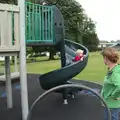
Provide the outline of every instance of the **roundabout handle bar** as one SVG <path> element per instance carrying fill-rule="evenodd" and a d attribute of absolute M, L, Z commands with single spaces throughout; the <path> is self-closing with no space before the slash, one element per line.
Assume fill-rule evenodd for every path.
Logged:
<path fill-rule="evenodd" d="M 66 85 L 61 85 L 48 90 L 48 91 L 45 92 L 36 99 L 32 105 L 29 111 L 27 118 L 27 120 L 30 120 L 31 116 L 31 114 L 36 104 L 45 97 L 49 94 L 57 90 L 59 90 L 65 88 L 74 88 L 81 89 L 81 88 L 85 90 L 89 90 L 91 92 L 95 95 L 96 95 L 96 98 L 97 96 L 104 105 L 107 110 L 108 116 L 108 120 L 111 120 L 111 114 L 110 110 L 107 106 L 107 105 L 101 96 L 96 92 L 90 88 L 86 86 L 82 85 L 78 84 L 80 85 L 76 84 L 68 84 Z"/>

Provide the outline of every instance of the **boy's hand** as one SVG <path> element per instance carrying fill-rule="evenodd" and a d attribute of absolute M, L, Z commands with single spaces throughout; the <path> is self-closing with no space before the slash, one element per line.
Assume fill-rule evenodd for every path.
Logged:
<path fill-rule="evenodd" d="M 120 100 L 120 98 L 113 98 L 112 96 L 112 99 L 116 100 Z"/>
<path fill-rule="evenodd" d="M 120 100 L 120 98 L 113 98 L 116 100 Z"/>

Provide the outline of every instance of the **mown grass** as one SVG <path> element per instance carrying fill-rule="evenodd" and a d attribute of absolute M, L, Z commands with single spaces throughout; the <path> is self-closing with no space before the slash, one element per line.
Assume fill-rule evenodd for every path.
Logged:
<path fill-rule="evenodd" d="M 99 52 L 93 52 L 95 53 L 90 53 L 88 63 L 85 69 L 79 74 L 75 77 L 76 79 L 81 80 L 87 80 L 99 83 L 102 83 L 107 70 L 107 69 L 103 62 L 103 59 Z M 61 64 L 60 66 L 60 61 L 59 59 L 55 60 L 48 61 L 48 58 L 46 57 L 40 57 L 39 59 L 38 57 L 36 61 L 39 61 L 37 62 L 30 62 L 30 59 L 29 62 L 27 64 L 27 73 L 31 73 L 40 74 L 46 73 L 53 70 L 60 68 Z M 13 71 L 14 71 L 14 67 L 12 64 L 11 69 Z"/>

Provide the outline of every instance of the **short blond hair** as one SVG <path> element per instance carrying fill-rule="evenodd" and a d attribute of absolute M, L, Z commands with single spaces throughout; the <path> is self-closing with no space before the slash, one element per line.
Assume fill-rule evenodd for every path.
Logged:
<path fill-rule="evenodd" d="M 75 52 L 78 53 L 83 53 L 83 50 L 79 49 Z"/>
<path fill-rule="evenodd" d="M 113 63 L 117 63 L 119 60 L 119 55 L 115 49 L 111 47 L 107 47 L 109 48 L 106 48 L 101 52 L 102 56 L 107 58 L 107 59 Z"/>

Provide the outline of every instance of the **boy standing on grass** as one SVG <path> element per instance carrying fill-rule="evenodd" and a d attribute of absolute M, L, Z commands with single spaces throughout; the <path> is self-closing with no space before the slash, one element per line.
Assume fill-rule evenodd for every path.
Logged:
<path fill-rule="evenodd" d="M 118 64 L 119 56 L 117 52 L 114 48 L 106 48 L 100 53 L 102 54 L 105 65 L 107 65 L 108 69 L 108 71 L 104 79 L 104 82 L 103 87 L 101 93 L 101 94 L 107 105 L 110 109 L 112 118 L 112 120 L 120 120 L 119 116 L 120 108 L 120 64 Z M 106 109 L 105 111 L 105 116 L 104 120 L 108 120 L 106 112 Z"/>

